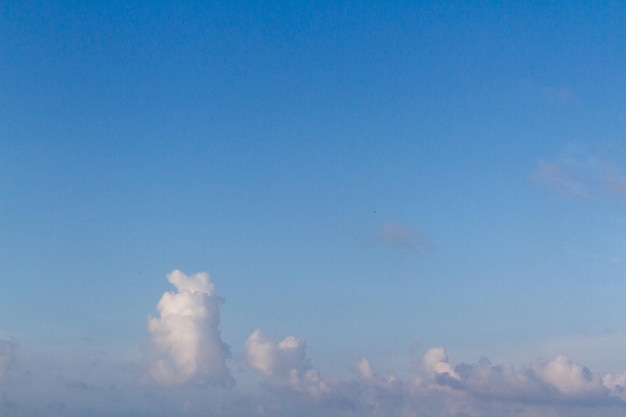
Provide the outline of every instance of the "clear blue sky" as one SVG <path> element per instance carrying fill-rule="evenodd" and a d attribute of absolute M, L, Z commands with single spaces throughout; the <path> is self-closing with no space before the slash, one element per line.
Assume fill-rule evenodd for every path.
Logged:
<path fill-rule="evenodd" d="M 626 264 L 626 9 L 621 2 L 319 2 L 7 2 L 0 5 L 0 314 L 0 410 L 7 416 L 43 415 L 162 416 L 177 412 L 198 416 L 293 415 L 304 402 L 314 415 L 491 416 L 589 415 L 588 401 L 602 407 L 602 415 L 624 415 L 626 396 L 603 376 L 624 373 Z M 180 380 L 170 384 L 149 371 L 160 351 L 157 330 L 147 328 L 147 316 L 158 318 L 157 304 L 165 291 L 177 291 L 165 278 L 175 268 L 188 275 L 207 271 L 221 298 L 219 323 L 198 321 L 198 329 L 218 329 L 231 354 L 221 358 L 237 385 L 224 389 L 209 359 L 196 357 L 191 375 L 173 358 L 167 358 Z M 487 382 L 477 388 L 462 371 L 463 363 L 477 367 L 482 356 L 498 365 L 513 364 L 518 373 L 541 379 L 557 393 L 548 399 L 517 394 L 501 399 Z M 280 371 L 317 372 L 334 391 L 323 399 L 281 378 Z M 586 366 L 591 375 L 577 392 L 558 384 L 552 365 Z M 441 380 L 442 368 L 428 367 L 429 349 L 444 347 L 457 385 Z M 306 338 L 306 359 L 295 364 L 278 342 L 288 336 Z M 250 339 L 255 328 L 273 342 L 272 361 L 257 360 Z M 392 372 L 402 380 L 402 392 L 380 399 L 373 388 Z M 445 404 L 456 404 L 461 392 L 470 398 L 462 412 L 441 404 L 438 396 L 450 395 Z M 354 365 L 367 357 L 380 380 L 371 379 Z M 102 393 L 110 386 L 122 387 L 142 401 Z M 198 330 L 200 350 L 218 336 Z M 165 398 L 161 408 L 145 398 Z M 203 289 L 207 304 L 215 294 Z M 295 357 L 303 345 L 293 342 Z M 522 408 L 505 408 L 510 400 Z"/>

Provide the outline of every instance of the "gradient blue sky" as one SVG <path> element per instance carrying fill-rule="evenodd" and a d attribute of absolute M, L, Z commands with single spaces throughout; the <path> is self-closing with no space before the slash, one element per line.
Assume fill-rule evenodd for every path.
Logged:
<path fill-rule="evenodd" d="M 625 372 L 626 212 L 626 7 L 620 2 L 270 2 L 6 2 L 0 4 L 0 257 L 2 268 L 0 299 L 0 411 L 9 416 L 37 414 L 68 416 L 81 414 L 166 416 L 177 410 L 194 415 L 291 415 L 301 400 L 265 387 L 277 381 L 256 381 L 245 342 L 256 328 L 278 341 L 290 335 L 306 338 L 306 368 L 359 385 L 366 393 L 369 379 L 358 382 L 354 365 L 365 356 L 382 376 L 394 372 L 408 385 L 417 372 L 426 382 L 429 370 L 413 366 L 433 347 L 444 347 L 452 364 L 474 363 L 481 357 L 535 372 L 561 354 L 599 376 Z M 163 293 L 173 289 L 165 278 L 175 268 L 189 275 L 206 270 L 222 298 L 220 330 L 233 355 L 226 362 L 237 383 L 235 388 L 177 386 L 164 388 L 147 376 L 153 339 L 145 324 Z M 613 393 L 589 406 L 553 381 L 562 397 L 508 403 L 476 389 L 467 394 L 472 402 L 459 412 L 428 396 L 419 401 L 431 408 L 411 408 L 414 397 L 399 409 L 383 401 L 361 410 L 362 396 L 350 397 L 350 411 L 318 399 L 309 405 L 320 415 L 501 416 L 624 415 L 626 396 Z M 93 387 L 114 386 L 167 398 L 169 408 L 138 400 L 107 400 Z M 456 395 L 464 389 L 443 382 L 435 371 L 429 390 Z M 220 406 L 198 405 L 189 395 L 220 399 Z M 47 398 L 54 383 L 73 382 Z M 131 372 L 111 373 L 118 366 Z"/>

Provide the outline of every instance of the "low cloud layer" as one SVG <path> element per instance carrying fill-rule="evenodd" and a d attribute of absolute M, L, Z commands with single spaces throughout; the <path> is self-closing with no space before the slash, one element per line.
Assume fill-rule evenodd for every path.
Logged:
<path fill-rule="evenodd" d="M 339 399 L 346 401 L 352 401 L 351 382 L 335 380 L 322 376 L 318 370 L 312 367 L 310 361 L 306 356 L 306 339 L 289 336 L 279 341 L 265 335 L 257 328 L 248 338 L 246 342 L 246 357 L 248 365 L 261 374 L 264 384 L 273 390 L 288 394 L 291 392 L 307 398 L 322 401 L 331 401 Z"/>
<path fill-rule="evenodd" d="M 547 362 L 537 362 L 525 369 L 517 371 L 511 364 L 494 365 L 488 360 L 484 358 L 475 364 L 462 363 L 455 366 L 451 365 L 443 348 L 435 348 L 428 351 L 424 357 L 424 365 L 428 378 L 424 386 L 431 386 L 447 387 L 454 391 L 462 392 L 473 397 L 503 401 L 512 401 L 532 403 L 556 403 L 591 404 L 616 401 L 620 396 L 620 384 L 611 385 L 611 381 L 617 381 L 619 377 L 607 376 L 607 383 L 601 378 L 582 365 L 572 361 L 562 354 Z"/>
<path fill-rule="evenodd" d="M 368 358 L 362 358 L 355 363 L 353 377 L 338 379 L 322 374 L 307 355 L 307 343 L 303 337 L 287 336 L 281 340 L 267 335 L 257 329 L 252 332 L 245 342 L 243 359 L 239 371 L 245 380 L 246 392 L 231 391 L 231 398 L 246 398 L 246 402 L 233 407 L 230 414 L 225 407 L 220 415 L 289 415 L 296 413 L 303 416 L 332 415 L 339 417 L 424 417 L 433 415 L 451 417 L 479 417 L 497 415 L 501 417 L 586 416 L 589 409 L 600 410 L 603 416 L 621 416 L 626 409 L 626 372 L 601 376 L 560 353 L 550 360 L 537 361 L 517 370 L 512 364 L 494 364 L 484 357 L 473 363 L 453 363 L 442 346 L 426 350 L 408 377 L 406 371 L 411 368 L 409 359 L 403 378 L 394 373 L 379 375 Z M 226 365 L 231 350 L 221 339 L 219 328 L 219 308 L 222 302 L 207 274 L 202 273 L 189 276 L 174 270 L 167 278 L 177 291 L 165 293 L 158 304 L 159 318 L 149 318 L 148 325 L 156 358 L 150 364 L 149 374 L 158 383 L 167 386 L 179 386 L 194 382 L 198 383 L 228 386 L 234 382 Z"/>
<path fill-rule="evenodd" d="M 15 359 L 15 346 L 12 342 L 5 340 L 0 340 L 0 382 L 4 379 L 8 370 L 14 361 Z"/>
<path fill-rule="evenodd" d="M 249 366 L 266 376 L 286 376 L 293 370 L 300 372 L 304 371 L 310 367 L 305 357 L 306 345 L 306 341 L 302 338 L 298 338 L 290 336 L 278 342 L 272 338 L 262 334 L 260 330 L 256 329 L 248 338 L 246 342 L 246 356 Z"/>
<path fill-rule="evenodd" d="M 522 416 L 526 417 L 588 415 L 590 410 L 601 411 L 601 415 L 622 415 L 626 408 L 626 398 L 624 394 L 626 383 L 626 373 L 599 377 L 584 366 L 572 361 L 564 355 L 558 355 L 550 361 L 538 361 L 519 371 L 510 364 L 494 365 L 486 357 L 473 364 L 463 363 L 451 364 L 444 348 L 434 348 L 427 351 L 422 358 L 422 368 L 414 379 L 401 380 L 394 374 L 384 377 L 377 375 L 368 359 L 361 359 L 355 366 L 360 378 L 361 403 L 368 412 L 363 415 L 378 416 L 413 416 L 417 417 L 433 415 L 473 417 L 494 415 L 503 416 Z"/>
<path fill-rule="evenodd" d="M 176 292 L 165 292 L 157 305 L 159 317 L 149 317 L 147 326 L 151 337 L 151 346 L 156 357 L 151 363 L 149 374 L 159 384 L 173 386 L 186 384 L 191 382 L 229 386 L 233 385 L 234 381 L 225 361 L 230 357 L 230 347 L 221 340 L 220 323 L 220 306 L 223 301 L 216 293 L 216 288 L 206 273 L 200 273 L 189 276 L 178 270 L 173 270 L 166 278 L 176 288 Z"/>
<path fill-rule="evenodd" d="M 480 416 L 489 415 L 514 416 L 540 416 L 549 411 L 556 416 L 567 415 L 573 411 L 590 407 L 608 407 L 626 409 L 626 373 L 601 377 L 563 355 L 558 355 L 550 361 L 538 361 L 520 370 L 509 364 L 496 365 L 483 357 L 475 364 L 461 363 L 455 365 L 451 363 L 444 348 L 432 348 L 423 355 L 421 367 L 413 378 L 402 379 L 394 373 L 380 377 L 366 357 L 361 359 L 353 366 L 358 378 L 338 380 L 323 377 L 311 364 L 305 353 L 306 345 L 304 339 L 291 336 L 279 341 L 264 335 L 258 329 L 251 334 L 246 343 L 247 364 L 262 375 L 264 383 L 276 392 L 298 394 L 318 402 L 313 405 L 328 412 L 341 413 L 342 407 L 362 416 L 426 416 L 432 414 L 450 416 Z"/>

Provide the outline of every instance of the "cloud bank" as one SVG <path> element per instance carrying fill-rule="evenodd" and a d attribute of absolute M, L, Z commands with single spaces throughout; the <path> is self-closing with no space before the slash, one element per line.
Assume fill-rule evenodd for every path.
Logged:
<path fill-rule="evenodd" d="M 404 378 L 395 373 L 384 376 L 377 373 L 369 359 L 363 357 L 354 364 L 354 376 L 341 379 L 326 376 L 316 369 L 307 355 L 307 342 L 303 337 L 288 336 L 280 340 L 265 334 L 258 329 L 252 332 L 245 342 L 243 360 L 238 370 L 245 377 L 247 390 L 231 391 L 231 398 L 247 399 L 222 410 L 218 415 L 298 415 L 303 416 L 332 415 L 338 417 L 424 417 L 434 415 L 448 417 L 502 417 L 587 416 L 591 409 L 607 417 L 620 416 L 626 411 L 626 372 L 599 376 L 560 353 L 550 360 L 538 360 L 519 370 L 510 364 L 493 364 L 484 357 L 473 363 L 452 363 L 443 347 L 431 348 L 424 353 L 419 364 L 408 373 L 415 361 L 408 360 Z M 219 327 L 219 308 L 222 302 L 207 273 L 188 276 L 175 269 L 167 278 L 177 291 L 164 293 L 158 304 L 159 317 L 148 319 L 148 328 L 156 357 L 150 364 L 149 373 L 157 383 L 167 386 L 177 386 L 193 383 L 229 386 L 235 383 L 226 364 L 231 349 L 221 339 Z"/>
<path fill-rule="evenodd" d="M 306 356 L 306 339 L 289 336 L 279 341 L 265 335 L 257 328 L 248 338 L 246 342 L 246 358 L 249 366 L 260 373 L 266 386 L 277 392 L 297 394 L 305 398 L 328 402 L 340 401 L 344 403 L 351 403 L 354 398 L 354 383 L 350 381 L 335 380 L 322 376 L 318 370 L 312 367 L 310 360 Z"/>
<path fill-rule="evenodd" d="M 246 342 L 246 358 L 249 367 L 259 372 L 265 385 L 282 395 L 283 400 L 287 394 L 299 394 L 301 399 L 315 400 L 312 407 L 339 415 L 418 417 L 436 415 L 465 417 L 494 415 L 507 416 L 542 416 L 547 415 L 564 416 L 585 409 L 602 407 L 626 409 L 626 373 L 599 377 L 584 366 L 572 361 L 564 355 L 558 355 L 550 361 L 538 361 L 520 370 L 509 364 L 493 365 L 486 357 L 473 364 L 461 363 L 455 365 L 451 363 L 445 349 L 441 347 L 429 349 L 422 357 L 421 367 L 413 378 L 403 379 L 392 373 L 387 376 L 379 376 L 367 358 L 360 359 L 354 366 L 358 378 L 337 380 L 324 377 L 311 366 L 311 361 L 306 356 L 306 344 L 304 339 L 290 336 L 279 342 L 255 329 Z"/>
<path fill-rule="evenodd" d="M 173 270 L 166 278 L 176 288 L 176 292 L 165 292 L 156 306 L 160 317 L 149 317 L 147 327 L 151 337 L 151 346 L 156 357 L 151 363 L 149 373 L 153 380 L 162 385 L 175 386 L 194 382 L 202 384 L 214 384 L 231 387 L 235 382 L 225 362 L 230 356 L 230 347 L 221 340 L 219 307 L 223 301 L 216 293 L 215 285 L 211 281 L 207 273 L 200 273 L 189 276 L 178 270 Z"/>
<path fill-rule="evenodd" d="M 493 365 L 486 357 L 473 364 L 461 363 L 453 365 L 449 360 L 445 349 L 439 347 L 428 350 L 422 358 L 422 366 L 415 378 L 402 380 L 394 374 L 384 377 L 379 376 L 365 357 L 355 365 L 360 381 L 360 403 L 367 416 L 413 416 L 418 417 L 434 415 L 464 417 L 493 416 L 522 416 L 526 417 L 563 416 L 608 415 L 622 415 L 626 409 L 626 373 L 601 377 L 595 375 L 586 367 L 572 361 L 564 355 L 558 355 L 550 361 L 538 361 L 519 371 L 509 364 Z"/>

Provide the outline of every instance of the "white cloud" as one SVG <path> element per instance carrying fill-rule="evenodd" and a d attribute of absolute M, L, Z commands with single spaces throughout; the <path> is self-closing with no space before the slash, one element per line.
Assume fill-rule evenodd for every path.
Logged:
<path fill-rule="evenodd" d="M 371 365 L 368 359 L 366 358 L 362 358 L 362 359 L 358 361 L 355 365 L 355 367 L 358 372 L 360 377 L 364 380 L 370 380 L 374 377 L 374 373 L 372 369 Z"/>
<path fill-rule="evenodd" d="M 259 372 L 273 389 L 283 392 L 299 394 L 307 398 L 327 402 L 347 402 L 352 401 L 354 384 L 350 381 L 340 381 L 322 376 L 318 370 L 312 367 L 310 361 L 306 356 L 306 341 L 302 338 L 297 338 L 293 336 L 289 336 L 279 341 L 263 334 L 258 328 L 248 338 L 246 342 L 246 357 L 249 366 Z"/>
<path fill-rule="evenodd" d="M 424 366 L 427 373 L 434 376 L 447 375 L 454 379 L 458 380 L 459 376 L 454 370 L 448 360 L 447 354 L 443 348 L 439 347 L 440 348 L 432 348 L 425 353 L 423 360 Z"/>
<path fill-rule="evenodd" d="M 263 334 L 257 328 L 249 337 L 246 342 L 246 355 L 248 363 L 252 368 L 267 376 L 288 376 L 292 370 L 302 372 L 309 368 L 305 355 L 306 345 L 306 341 L 302 338 L 297 338 L 289 336 L 279 342 Z"/>
<path fill-rule="evenodd" d="M 626 403 L 626 372 L 619 374 L 609 374 L 605 375 L 602 379 L 602 383 L 610 392 L 612 396 L 619 398 Z"/>
<path fill-rule="evenodd" d="M 393 373 L 386 377 L 379 376 L 373 369 L 370 362 L 367 358 L 363 358 L 354 365 L 360 377 L 360 388 L 359 386 L 361 407 L 368 411 L 370 415 L 378 416 L 391 415 L 397 415 L 407 404 L 407 400 L 410 399 L 410 393 L 405 390 L 405 385 L 397 375 Z"/>
<path fill-rule="evenodd" d="M 158 388 L 152 385 L 132 386 L 127 375 L 104 384 L 91 378 L 90 374 L 51 376 L 50 370 L 33 372 L 32 385 L 46 394 L 36 407 L 45 408 L 48 402 L 68 391 L 80 391 L 81 404 L 95 404 L 103 410 L 114 397 L 119 410 L 134 403 L 151 412 L 158 408 L 158 413 L 226 416 L 279 415 L 354 417 L 419 417 L 434 416 L 457 417 L 587 417 L 590 412 L 607 417 L 622 417 L 626 408 L 626 372 L 602 376 L 558 353 L 552 360 L 537 361 L 519 369 L 510 364 L 493 364 L 483 357 L 475 363 L 453 363 L 444 347 L 435 347 L 425 352 L 413 375 L 391 373 L 380 375 L 366 357 L 354 363 L 354 378 L 337 379 L 321 373 L 307 356 L 307 344 L 305 338 L 290 336 L 277 340 L 255 329 L 245 342 L 245 359 L 248 366 L 238 368 L 239 388 L 227 391 L 211 387 L 199 391 L 190 387 L 174 390 Z M 219 310 L 222 300 L 217 296 L 215 286 L 205 273 L 188 276 L 179 271 L 174 271 L 167 276 L 176 290 L 164 293 L 157 307 L 160 316 L 147 320 L 155 357 L 148 372 L 155 381 L 166 386 L 200 383 L 226 385 L 233 382 L 226 364 L 230 349 L 221 339 L 219 328 Z M 14 345 L 0 339 L 0 378 L 14 358 Z M 13 388 L 16 384 L 4 384 L 8 402 L 19 400 L 19 392 Z M 67 415 L 83 411 L 69 404 Z M 211 395 L 219 397 L 220 401 L 206 401 Z M 21 415 L 38 414 L 33 411 Z M 407 357 L 407 372 L 410 364 Z"/>
<path fill-rule="evenodd" d="M 223 301 L 216 293 L 215 285 L 211 282 L 208 274 L 200 273 L 189 276 L 178 270 L 173 270 L 166 278 L 176 288 L 177 292 L 165 292 L 157 305 L 159 318 L 149 317 L 147 326 L 151 337 L 152 346 L 157 357 L 151 364 L 149 372 L 152 378 L 159 384 L 170 386 L 182 385 L 192 381 L 203 384 L 233 385 L 234 381 L 225 362 L 230 356 L 230 347 L 222 341 L 219 327 L 220 321 L 219 308 Z"/>
<path fill-rule="evenodd" d="M 393 374 L 386 378 L 378 376 L 367 359 L 361 360 L 355 365 L 360 377 L 360 389 L 361 393 L 359 409 L 364 410 L 358 415 L 371 416 L 419 417 L 433 415 L 449 416 L 480 417 L 493 415 L 511 417 L 542 417 L 589 416 L 590 406 L 601 416 L 622 416 L 626 406 L 626 373 L 606 376 L 600 379 L 585 367 L 572 361 L 563 355 L 558 355 L 551 361 L 538 361 L 518 371 L 510 364 L 493 364 L 484 357 L 474 364 L 460 363 L 456 365 L 450 362 L 444 348 L 433 348 L 423 356 L 422 376 L 412 380 L 402 380 Z"/>
<path fill-rule="evenodd" d="M 448 394 L 461 393 L 475 400 L 522 403 L 528 405 L 568 404 L 573 405 L 581 404 L 608 405 L 614 404 L 617 399 L 625 400 L 626 374 L 608 375 L 603 378 L 593 374 L 588 368 L 572 361 L 564 355 L 558 355 L 550 361 L 538 361 L 519 371 L 509 364 L 495 365 L 485 358 L 474 364 L 461 363 L 454 366 L 450 363 L 444 349 L 435 348 L 428 351 L 424 356 L 424 366 L 429 378 L 417 380 L 419 387 L 424 393 L 442 386 L 451 389 Z"/>
<path fill-rule="evenodd" d="M 601 398 L 607 396 L 608 390 L 604 387 L 600 378 L 594 375 L 585 367 L 572 361 L 564 355 L 557 355 L 557 357 L 544 365 L 535 365 L 533 369 L 541 378 L 546 383 L 557 388 L 562 394 L 568 398 L 574 398 L 578 400 L 584 400 Z"/>
<path fill-rule="evenodd" d="M 281 340 L 266 335 L 257 329 L 247 339 L 245 345 L 245 357 L 248 367 L 258 372 L 264 392 L 274 400 L 256 407 L 264 410 L 268 407 L 285 412 L 304 407 L 313 415 L 333 413 L 337 415 L 420 417 L 427 415 L 466 416 L 498 415 L 511 417 L 549 415 L 562 416 L 562 410 L 568 410 L 569 415 L 579 415 L 580 407 L 597 406 L 612 410 L 614 406 L 626 405 L 626 373 L 608 375 L 603 378 L 594 374 L 586 367 L 560 354 L 550 361 L 537 361 L 519 370 L 510 364 L 493 364 L 484 357 L 474 364 L 451 362 L 444 348 L 438 347 L 426 351 L 422 359 L 422 367 L 419 375 L 411 379 L 403 379 L 392 373 L 387 376 L 378 375 L 367 358 L 363 358 L 354 365 L 358 378 L 337 380 L 323 375 L 313 367 L 306 353 L 307 346 L 305 338 L 289 336 Z M 169 279 L 181 291 L 215 294 L 215 289 L 206 276 L 206 280 Z M 183 374 L 188 361 L 179 361 L 179 368 Z"/>
<path fill-rule="evenodd" d="M 366 357 L 354 364 L 355 378 L 337 379 L 322 374 L 307 356 L 307 344 L 305 338 L 288 336 L 281 340 L 266 335 L 257 329 L 252 332 L 245 342 L 245 360 L 249 369 L 256 371 L 254 375 L 241 368 L 241 377 L 246 379 L 244 384 L 250 391 L 232 392 L 233 399 L 252 394 L 255 400 L 238 407 L 249 407 L 249 414 L 299 414 L 303 416 L 325 415 L 375 417 L 421 417 L 429 415 L 440 415 L 450 417 L 478 417 L 496 415 L 506 417 L 585 416 L 585 407 L 595 406 L 607 416 L 615 416 L 626 407 L 626 373 L 601 376 L 594 374 L 586 367 L 558 353 L 552 360 L 535 362 L 518 370 L 512 364 L 493 364 L 484 357 L 475 363 L 453 363 L 442 346 L 426 350 L 416 376 L 400 378 L 397 374 L 379 375 Z M 230 349 L 221 339 L 219 329 L 219 307 L 222 302 L 207 274 L 185 275 L 178 270 L 167 276 L 177 291 L 165 293 L 157 306 L 161 317 L 148 319 L 154 350 L 161 356 L 151 364 L 150 374 L 159 383 L 172 386 L 193 382 L 229 384 L 232 380 L 226 364 Z"/>

